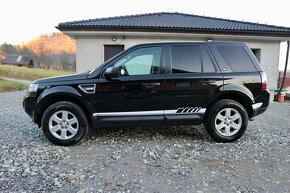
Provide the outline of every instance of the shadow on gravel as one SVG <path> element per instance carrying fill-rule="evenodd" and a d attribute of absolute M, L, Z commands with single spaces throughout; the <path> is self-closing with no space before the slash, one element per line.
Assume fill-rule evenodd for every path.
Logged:
<path fill-rule="evenodd" d="M 121 139 L 127 140 L 129 139 L 134 140 L 145 141 L 143 140 L 149 141 L 153 141 L 159 138 L 166 140 L 167 139 L 184 140 L 182 139 L 200 140 L 211 141 L 205 130 L 204 125 L 195 125 L 193 126 L 163 126 L 159 127 L 155 126 L 145 127 L 128 127 L 110 128 L 92 129 L 89 133 L 87 139 L 95 138 L 100 140 L 105 139 L 111 138 L 117 140 L 123 140 Z"/>

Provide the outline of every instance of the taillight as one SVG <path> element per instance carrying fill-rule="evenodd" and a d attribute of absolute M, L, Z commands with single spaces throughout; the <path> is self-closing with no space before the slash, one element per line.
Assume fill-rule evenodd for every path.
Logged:
<path fill-rule="evenodd" d="M 262 86 L 261 84 L 262 89 L 267 89 L 267 76 L 265 72 L 262 72 L 261 74 L 261 78 Z"/>

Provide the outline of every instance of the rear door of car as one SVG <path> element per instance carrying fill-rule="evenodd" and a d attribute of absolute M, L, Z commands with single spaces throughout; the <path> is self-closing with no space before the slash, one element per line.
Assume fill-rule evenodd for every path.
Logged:
<path fill-rule="evenodd" d="M 262 70 L 259 65 L 257 60 L 249 48 L 245 44 L 241 43 L 218 42 L 214 42 L 209 47 L 212 52 L 217 60 L 222 70 L 224 78 L 224 85 L 230 85 L 235 84 L 240 86 L 242 85 L 246 87 L 250 91 L 248 95 L 253 95 L 253 98 L 256 98 L 259 94 L 261 90 L 261 77 L 260 73 Z"/>
<path fill-rule="evenodd" d="M 195 43 L 190 44 L 172 44 L 167 46 L 166 75 L 164 93 L 166 105 L 165 106 L 166 108 L 164 112 L 166 124 L 187 123 L 191 123 L 195 121 L 199 122 L 203 120 L 203 116 L 209 103 L 217 96 L 219 89 L 223 83 L 223 77 L 215 62 L 215 61 L 206 45 Z"/>

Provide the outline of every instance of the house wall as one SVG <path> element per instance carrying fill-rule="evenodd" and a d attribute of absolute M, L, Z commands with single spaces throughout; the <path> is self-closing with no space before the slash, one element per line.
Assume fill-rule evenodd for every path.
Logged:
<path fill-rule="evenodd" d="M 283 88 L 284 88 L 288 91 L 286 92 L 290 94 L 290 73 L 288 72 L 287 72 Z M 284 78 L 283 74 L 284 75 L 283 73 L 280 74 L 279 83 L 279 87 L 280 89 L 283 81 L 283 76 Z"/>
<path fill-rule="evenodd" d="M 279 62 L 280 42 L 279 40 L 268 40 L 267 38 L 263 39 L 262 38 L 256 39 L 252 37 L 226 36 L 219 35 L 215 36 L 205 36 L 199 35 L 195 37 L 194 35 L 189 36 L 181 34 L 173 37 L 160 35 L 148 36 L 147 37 L 145 33 L 141 35 L 123 36 L 101 35 L 79 35 L 74 37 L 77 41 L 76 69 L 77 73 L 95 69 L 96 67 L 104 62 L 104 45 L 125 45 L 125 49 L 137 44 L 145 43 L 164 42 L 177 42 L 181 41 L 185 42 L 190 41 L 206 41 L 209 39 L 216 41 L 238 41 L 245 42 L 250 48 L 257 49 L 261 49 L 260 63 L 263 69 L 268 75 L 268 85 L 269 89 L 274 89 L 277 87 L 278 71 Z M 116 41 L 112 41 L 112 37 L 116 37 L 118 39 Z"/>

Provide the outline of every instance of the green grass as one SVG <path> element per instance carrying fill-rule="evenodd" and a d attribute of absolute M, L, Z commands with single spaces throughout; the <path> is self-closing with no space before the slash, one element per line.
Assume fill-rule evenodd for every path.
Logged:
<path fill-rule="evenodd" d="M 0 78 L 0 93 L 3 92 L 19 91 L 22 90 L 27 89 L 28 85 L 18 82 L 14 81 L 6 80 Z"/>
<path fill-rule="evenodd" d="M 68 74 L 72 74 L 74 72 L 68 72 L 52 70 L 42 69 L 37 69 L 24 67 L 20 67 L 4 65 L 0 65 L 0 77 L 13 78 L 23 80 L 32 80 L 30 81 L 37 79 L 50 77 L 55 76 L 59 76 Z"/>

